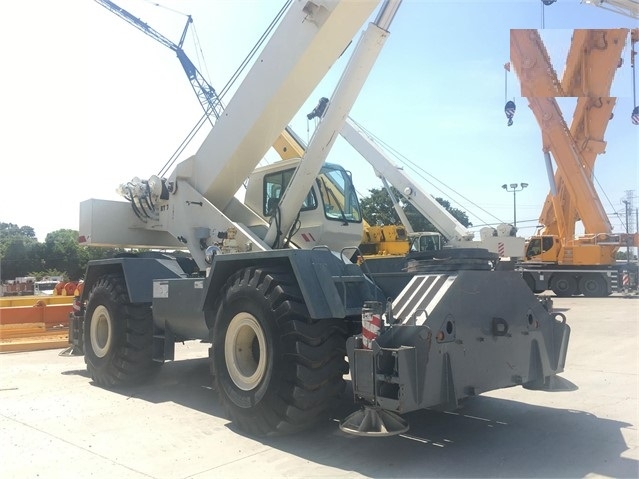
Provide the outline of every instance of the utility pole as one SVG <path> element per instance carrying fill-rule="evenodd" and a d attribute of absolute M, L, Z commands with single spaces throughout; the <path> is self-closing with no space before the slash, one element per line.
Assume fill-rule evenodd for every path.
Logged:
<path fill-rule="evenodd" d="M 625 206 L 625 227 L 627 239 L 627 254 L 630 261 L 630 250 L 635 251 L 635 247 L 631 247 L 632 242 L 630 238 L 630 234 L 637 233 L 639 225 L 639 215 L 635 207 L 634 199 L 636 198 L 635 194 L 635 190 L 625 190 L 625 196 L 620 200 Z M 635 211 L 635 215 L 632 215 L 633 211 Z"/>
<path fill-rule="evenodd" d="M 625 220 L 626 240 L 626 244 L 627 262 L 629 265 L 630 261 L 630 248 L 629 225 L 629 219 L 630 205 L 630 201 L 626 200 L 621 200 L 624 204 L 625 208 Z"/>

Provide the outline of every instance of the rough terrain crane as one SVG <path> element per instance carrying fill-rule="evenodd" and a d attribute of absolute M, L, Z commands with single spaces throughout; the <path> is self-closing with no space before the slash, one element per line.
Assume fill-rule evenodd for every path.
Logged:
<path fill-rule="evenodd" d="M 264 181 L 259 204 L 242 203 L 233 196 L 298 109 L 379 4 L 372 1 L 293 1 L 266 46 L 196 154 L 178 165 L 169 178 L 134 179 L 121 189 L 129 202 L 86 201 L 81 204 L 80 235 L 83 243 L 167 248 L 186 245 L 193 258 L 178 258 L 152 251 L 89 262 L 78 312 L 71 323 L 70 341 L 83 352 L 90 375 L 97 384 L 110 387 L 136 383 L 148 377 L 161 362 L 173 359 L 175 341 L 197 339 L 213 343 L 210 351 L 215 387 L 229 417 L 243 430 L 256 435 L 282 434 L 306 428 L 328 416 L 344 388 L 344 374 L 350 370 L 356 401 L 363 409 L 342 423 L 343 430 L 359 434 L 383 435 L 404 432 L 408 426 L 397 414 L 430 407 L 457 407 L 460 400 L 489 390 L 516 385 L 539 389 L 552 389 L 554 376 L 564 369 L 570 329 L 563 316 L 535 297 L 517 272 L 492 270 L 488 251 L 459 249 L 456 260 L 469 259 L 466 265 L 440 272 L 441 261 L 419 260 L 411 270 L 396 269 L 390 261 L 387 270 L 373 273 L 347 259 L 361 237 L 361 214 L 350 176 L 339 166 L 324 161 L 384 43 L 399 1 L 384 1 L 374 20 L 365 28 L 302 158 L 275 163 Z M 258 214 L 259 210 L 271 212 L 269 223 Z M 277 196 L 277 204 L 270 205 L 271 194 Z"/>
<path fill-rule="evenodd" d="M 575 30 L 563 78 L 558 80 L 540 36 L 536 30 L 511 30 L 511 62 L 520 80 L 522 95 L 526 97 L 542 131 L 543 148 L 551 189 L 539 220 L 545 229 L 528 240 L 525 259 L 519 266 L 531 289 L 538 292 L 551 288 L 559 296 L 582 294 L 589 296 L 605 296 L 621 289 L 623 272 L 629 266 L 616 264 L 615 254 L 619 247 L 629 242 L 636 243 L 638 238 L 614 234 L 594 186 L 593 174 L 596 157 L 605 150 L 604 132 L 611 116 L 616 99 L 609 97 L 610 88 L 628 33 L 627 29 Z M 555 98 L 561 96 L 577 96 L 577 105 L 570 130 L 567 126 Z M 586 232 L 582 237 L 575 237 L 575 224 L 581 218 Z M 552 173 L 551 154 L 557 166 L 557 172 Z"/>

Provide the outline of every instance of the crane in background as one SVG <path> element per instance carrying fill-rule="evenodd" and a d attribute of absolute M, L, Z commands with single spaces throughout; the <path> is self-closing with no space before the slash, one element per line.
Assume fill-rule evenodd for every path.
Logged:
<path fill-rule="evenodd" d="M 163 45 L 175 52 L 184 70 L 195 93 L 199 100 L 206 117 L 213 124 L 209 117 L 212 115 L 217 119 L 223 111 L 223 106 L 220 98 L 215 90 L 199 71 L 184 51 L 183 46 L 189 27 L 193 22 L 192 16 L 188 15 L 186 24 L 184 28 L 179 41 L 177 44 L 158 32 L 140 19 L 136 17 L 110 0 L 94 0 L 99 4 Z"/>
<path fill-rule="evenodd" d="M 615 254 L 619 247 L 629 241 L 637 244 L 637 236 L 615 235 L 593 184 L 593 170 L 596 157 L 605 150 L 604 134 L 616 100 L 608 96 L 611 85 L 629 29 L 607 30 L 575 30 L 563 79 L 559 81 L 537 30 L 511 30 L 511 62 L 520 80 L 522 96 L 526 96 L 542 131 L 543 148 L 551 189 L 540 219 L 544 228 L 528 242 L 525 261 L 521 264 L 524 277 L 534 291 L 552 289 L 557 295 L 570 296 L 582 293 L 589 296 L 606 296 L 619 287 L 622 270 L 616 263 Z M 570 131 L 555 98 L 562 96 L 577 96 L 577 106 Z M 575 223 L 579 218 L 584 223 L 585 235 L 575 239 Z M 553 175 L 551 153 L 558 170 Z"/>
<path fill-rule="evenodd" d="M 193 23 L 192 15 L 187 15 L 187 21 L 177 45 L 144 22 L 110 0 L 94 0 L 99 4 L 163 45 L 175 52 L 203 109 L 204 114 L 179 147 L 160 174 L 166 173 L 170 167 L 206 121 L 213 125 L 212 115 L 217 121 L 224 109 L 221 97 L 195 66 L 183 49 L 184 43 L 189 26 Z M 302 140 L 287 126 L 276 140 L 273 147 L 283 159 L 297 158 L 303 156 Z M 282 8 L 269 28 L 262 37 L 262 41 L 268 32 L 279 18 L 284 11 L 288 3 Z M 223 92 L 229 87 L 223 88 Z"/>
<path fill-rule="evenodd" d="M 628 33 L 628 29 L 610 29 L 606 30 L 575 30 L 561 82 L 554 70 L 540 36 L 535 30 L 513 30 L 511 36 L 512 54 L 522 58 L 532 67 L 520 70 L 522 77 L 522 95 L 528 97 L 578 97 L 570 129 L 576 147 L 584 162 L 584 168 L 589 172 L 593 172 L 597 156 L 605 152 L 604 134 L 616 103 L 616 98 L 610 97 L 610 89 Z M 574 237 L 575 225 L 580 219 L 576 206 L 568 192 L 562 171 L 558 168 L 554 180 L 556 191 L 558 210 L 553 207 L 553 195 L 549 193 L 545 201 L 539 221 L 543 227 L 542 234 L 560 234 L 560 228 L 565 229 L 565 237 Z"/>

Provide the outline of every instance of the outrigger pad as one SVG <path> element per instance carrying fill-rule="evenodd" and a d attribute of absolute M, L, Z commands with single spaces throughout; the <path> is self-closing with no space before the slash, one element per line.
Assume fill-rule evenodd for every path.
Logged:
<path fill-rule="evenodd" d="M 360 436 L 379 437 L 385 437 L 404 433 L 409 430 L 409 425 L 402 417 L 395 413 L 383 409 L 364 406 L 362 409 L 353 413 L 340 423 L 340 430 L 346 433 Z"/>
<path fill-rule="evenodd" d="M 66 349 L 60 352 L 58 356 L 66 356 L 64 357 L 73 356 L 81 356 L 85 354 L 80 350 L 80 349 L 73 345 L 71 345 Z"/>

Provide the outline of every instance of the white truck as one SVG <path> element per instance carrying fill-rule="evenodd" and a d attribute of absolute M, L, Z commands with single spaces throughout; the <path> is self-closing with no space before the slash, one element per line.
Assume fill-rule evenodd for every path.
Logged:
<path fill-rule="evenodd" d="M 75 352 L 83 353 L 89 374 L 97 384 L 109 387 L 138 383 L 165 361 L 173 359 L 175 342 L 194 339 L 211 342 L 210 356 L 215 387 L 230 419 L 246 432 L 262 436 L 300 431 L 329 416 L 345 385 L 344 375 L 350 370 L 355 400 L 363 409 L 344 421 L 340 427 L 356 434 L 381 435 L 401 433 L 409 427 L 398 414 L 429 407 L 455 408 L 461 399 L 493 389 L 517 385 L 547 390 L 564 367 L 570 330 L 563 316 L 535 297 L 517 272 L 491 270 L 489 259 L 497 256 L 481 249 L 457 249 L 455 269 L 447 258 L 417 261 L 410 270 L 394 261 L 375 271 L 349 261 L 362 235 L 362 217 L 350 175 L 341 166 L 324 161 L 385 41 L 399 1 L 385 1 L 360 38 L 303 157 L 256 169 L 260 159 L 376 8 L 378 1 L 292 0 L 286 14 L 196 155 L 179 164 L 169 178 L 136 179 L 122 186 L 127 202 L 88 200 L 81 204 L 80 239 L 84 244 L 154 248 L 188 247 L 190 259 L 151 251 L 89 262 L 78 308 L 71 321 L 70 341 Z M 243 203 L 234 196 L 248 176 L 249 190 Z"/>

